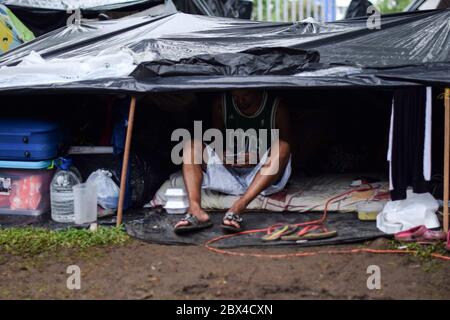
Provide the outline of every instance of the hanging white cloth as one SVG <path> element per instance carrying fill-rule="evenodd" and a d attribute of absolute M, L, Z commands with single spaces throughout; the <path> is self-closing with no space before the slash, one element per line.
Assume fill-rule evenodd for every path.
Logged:
<path fill-rule="evenodd" d="M 426 181 L 431 181 L 431 162 L 432 130 L 432 88 L 427 86 L 426 91 L 426 98 L 425 102 L 426 106 L 425 111 L 424 149 L 423 158 L 423 176 Z M 392 103 L 390 123 L 389 142 L 387 154 L 387 160 L 389 163 L 389 190 L 393 190 L 392 163 L 393 134 L 394 126 L 394 114 L 395 102 L 393 97 Z"/>

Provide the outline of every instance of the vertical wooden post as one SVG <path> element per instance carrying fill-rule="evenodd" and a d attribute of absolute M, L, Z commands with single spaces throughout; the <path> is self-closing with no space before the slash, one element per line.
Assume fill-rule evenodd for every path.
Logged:
<path fill-rule="evenodd" d="M 121 173 L 120 188 L 118 208 L 117 215 L 117 226 L 120 226 L 122 223 L 123 213 L 124 199 L 125 201 L 126 182 L 128 169 L 129 157 L 131 147 L 132 131 L 133 131 L 134 119 L 136 104 L 136 98 L 133 96 L 131 99 L 128 121 L 126 136 L 125 147 L 122 168 Z"/>
<path fill-rule="evenodd" d="M 449 208 L 448 204 L 449 200 L 449 190 L 450 162 L 449 164 L 450 158 L 450 88 L 446 88 L 444 94 L 445 116 L 445 126 L 444 149 L 444 183 L 443 187 L 444 191 L 443 200 L 443 210 L 444 218 L 443 216 L 444 231 L 448 233 L 449 227 Z"/>

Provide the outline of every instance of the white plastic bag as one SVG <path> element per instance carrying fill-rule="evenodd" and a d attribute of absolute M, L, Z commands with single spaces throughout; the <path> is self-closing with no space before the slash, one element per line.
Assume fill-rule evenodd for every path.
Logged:
<path fill-rule="evenodd" d="M 382 212 L 377 217 L 377 225 L 378 229 L 388 234 L 392 234 L 409 229 L 416 226 L 424 225 L 428 228 L 436 228 L 441 226 L 435 212 L 439 209 L 439 204 L 430 193 L 416 194 L 409 190 L 407 192 L 407 200 L 389 201 L 385 206 Z"/>
<path fill-rule="evenodd" d="M 100 206 L 104 209 L 116 209 L 118 205 L 119 193 L 120 190 L 116 183 L 113 181 L 111 172 L 106 170 L 100 169 L 92 173 L 87 180 L 87 183 L 92 183 L 96 185 L 97 193 L 97 201 Z"/>

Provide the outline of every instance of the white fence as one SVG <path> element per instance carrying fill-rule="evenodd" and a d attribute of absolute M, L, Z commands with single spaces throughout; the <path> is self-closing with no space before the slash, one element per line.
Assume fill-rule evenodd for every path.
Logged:
<path fill-rule="evenodd" d="M 319 21 L 331 21 L 335 20 L 336 14 L 336 0 L 253 0 L 255 6 L 254 10 L 255 14 L 254 18 L 260 21 L 297 21 L 312 17 Z"/>

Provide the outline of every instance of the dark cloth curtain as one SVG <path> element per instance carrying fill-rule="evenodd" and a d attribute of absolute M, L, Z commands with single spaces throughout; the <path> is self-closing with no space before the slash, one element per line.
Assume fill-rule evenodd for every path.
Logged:
<path fill-rule="evenodd" d="M 406 199 L 406 191 L 409 186 L 412 186 L 415 193 L 423 193 L 428 192 L 428 183 L 424 178 L 423 172 L 424 158 L 426 95 L 426 88 L 420 88 L 418 89 L 404 89 L 396 90 L 394 94 L 394 114 L 391 167 L 392 169 L 392 180 L 393 190 L 391 190 L 391 200 L 398 200 Z"/>

